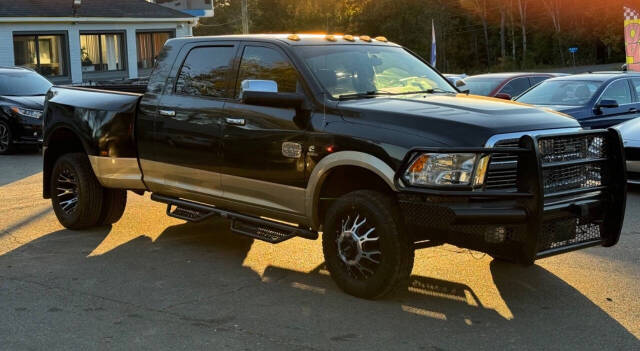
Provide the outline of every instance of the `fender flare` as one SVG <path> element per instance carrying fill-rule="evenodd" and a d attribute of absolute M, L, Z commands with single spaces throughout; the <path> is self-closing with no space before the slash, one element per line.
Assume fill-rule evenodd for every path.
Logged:
<path fill-rule="evenodd" d="M 394 182 L 395 171 L 386 163 L 380 159 L 372 155 L 366 153 L 355 151 L 341 151 L 329 155 L 323 158 L 314 168 L 310 176 L 308 184 L 305 192 L 306 196 L 305 201 L 306 217 L 310 220 L 310 224 L 313 229 L 318 229 L 320 226 L 318 215 L 318 206 L 320 191 L 328 175 L 332 169 L 341 166 L 353 166 L 362 168 L 372 172 L 377 175 L 395 192 L 398 192 Z"/>

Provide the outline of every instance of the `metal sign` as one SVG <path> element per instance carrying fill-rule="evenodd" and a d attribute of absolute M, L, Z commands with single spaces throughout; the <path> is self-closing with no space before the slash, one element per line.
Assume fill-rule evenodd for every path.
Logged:
<path fill-rule="evenodd" d="M 578 47 L 571 47 L 568 49 L 570 53 L 577 53 L 578 51 Z"/>

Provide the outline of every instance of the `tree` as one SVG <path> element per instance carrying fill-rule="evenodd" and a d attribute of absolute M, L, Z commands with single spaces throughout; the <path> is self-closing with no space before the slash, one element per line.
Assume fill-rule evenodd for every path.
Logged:
<path fill-rule="evenodd" d="M 490 52 L 489 44 L 488 21 L 488 11 L 487 7 L 488 3 L 488 0 L 461 0 L 462 6 L 470 9 L 480 19 L 483 29 L 485 46 L 486 52 L 487 65 L 488 69 L 491 65 Z"/>
<path fill-rule="evenodd" d="M 564 55 L 564 51 L 562 43 L 561 26 L 561 11 L 564 0 L 542 0 L 545 9 L 551 18 L 552 20 L 554 30 L 558 45 L 559 52 L 562 64 L 566 63 L 565 62 Z"/>
<path fill-rule="evenodd" d="M 528 4 L 528 0 L 517 0 L 518 8 L 520 16 L 520 21 L 522 36 L 522 50 L 523 48 L 522 55 L 522 68 L 525 68 L 526 64 L 527 50 L 527 20 Z"/>

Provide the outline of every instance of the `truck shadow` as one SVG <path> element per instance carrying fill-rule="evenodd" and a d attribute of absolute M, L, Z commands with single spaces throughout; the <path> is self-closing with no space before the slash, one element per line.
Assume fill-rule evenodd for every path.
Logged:
<path fill-rule="evenodd" d="M 33 175 L 42 172 L 42 155 L 37 152 L 29 150 L 19 150 L 14 154 L 0 156 L 0 186 L 2 186 L 15 182 Z"/>
<path fill-rule="evenodd" d="M 261 333 L 294 339 L 331 348 L 345 348 L 353 340 L 370 343 L 394 340 L 416 340 L 433 348 L 453 339 L 458 346 L 473 345 L 474 349 L 499 349 L 525 345 L 530 349 L 542 349 L 584 342 L 586 337 L 595 341 L 586 348 L 609 347 L 629 349 L 639 346 L 638 340 L 614 319 L 574 288 L 544 268 L 536 266 L 526 268 L 493 261 L 490 265 L 493 282 L 479 282 L 476 287 L 421 275 L 412 275 L 409 289 L 388 299 L 373 301 L 358 299 L 342 293 L 332 281 L 323 264 L 308 273 L 269 265 L 261 276 L 243 263 L 254 240 L 230 233 L 227 220 L 217 219 L 201 223 L 174 225 L 156 236 L 143 233 L 100 255 L 88 255 L 112 234 L 110 228 L 84 232 L 56 231 L 0 257 L 0 277 L 20 279 L 23 274 L 28 274 L 31 281 L 55 282 L 60 287 L 72 288 L 75 292 L 109 301 L 119 301 L 136 312 L 125 315 L 154 320 L 176 318 L 197 328 L 224 328 L 234 324 L 257 323 Z M 495 285 L 498 295 L 491 298 L 503 301 L 513 316 L 506 317 L 487 305 L 478 296 L 492 295 L 484 291 L 480 295 L 474 289 L 485 289 L 485 285 Z M 59 309 L 74 309 L 66 298 L 61 298 Z M 9 268 L 11 262 L 23 262 L 21 269 Z M 92 316 L 86 316 L 85 325 L 91 329 Z M 102 308 L 118 308 L 111 306 L 98 306 Z"/>

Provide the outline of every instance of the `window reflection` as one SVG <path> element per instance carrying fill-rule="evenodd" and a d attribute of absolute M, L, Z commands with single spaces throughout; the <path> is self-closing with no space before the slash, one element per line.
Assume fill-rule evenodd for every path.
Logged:
<path fill-rule="evenodd" d="M 229 70 L 231 60 L 235 52 L 234 47 L 199 47 L 190 51 L 181 69 L 176 85 L 176 94 L 218 97 L 226 97 L 227 82 L 226 77 Z"/>
<path fill-rule="evenodd" d="M 297 76 L 296 71 L 285 57 L 277 51 L 273 49 L 264 47 L 253 47 L 249 46 L 244 49 L 236 90 L 236 95 L 240 97 L 240 85 L 243 80 L 274 80 L 278 85 L 278 92 L 285 92 L 292 93 L 296 92 L 297 86 Z"/>

